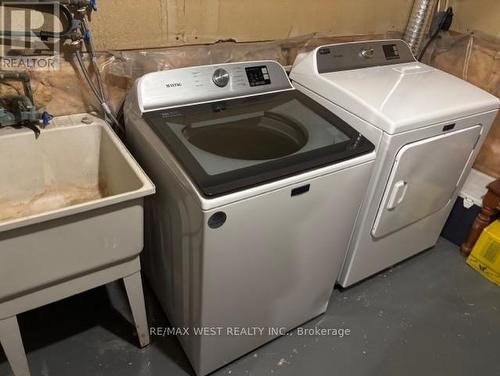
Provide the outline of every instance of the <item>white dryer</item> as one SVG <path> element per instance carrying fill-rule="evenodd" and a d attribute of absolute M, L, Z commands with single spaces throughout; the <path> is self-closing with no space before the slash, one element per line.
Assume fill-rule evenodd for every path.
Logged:
<path fill-rule="evenodd" d="M 406 43 L 400 40 L 384 40 L 322 46 L 297 58 L 290 76 L 295 87 L 342 118 L 376 145 L 377 158 L 364 203 L 359 213 L 339 281 L 342 286 L 348 286 L 435 245 L 459 191 L 467 175 L 497 113 L 499 100 L 486 92 L 456 77 L 416 61 Z"/>
<path fill-rule="evenodd" d="M 178 338 L 198 375 L 207 374 L 325 311 L 337 276 L 340 270 L 354 222 L 367 186 L 375 157 L 373 145 L 345 121 L 293 88 L 283 68 L 275 61 L 259 61 L 187 68 L 151 73 L 138 80 L 125 104 L 126 136 L 129 147 L 156 184 L 158 194 L 146 204 L 146 233 L 143 269 L 173 326 L 189 329 Z"/>

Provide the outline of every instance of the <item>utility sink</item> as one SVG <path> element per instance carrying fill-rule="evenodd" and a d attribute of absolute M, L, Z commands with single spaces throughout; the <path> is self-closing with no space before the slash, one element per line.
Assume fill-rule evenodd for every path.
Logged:
<path fill-rule="evenodd" d="M 67 280 L 136 258 L 143 248 L 143 197 L 154 193 L 154 186 L 107 124 L 95 117 L 86 114 L 57 118 L 36 140 L 32 130 L 15 130 L 2 129 L 0 135 L 0 303 Z"/>

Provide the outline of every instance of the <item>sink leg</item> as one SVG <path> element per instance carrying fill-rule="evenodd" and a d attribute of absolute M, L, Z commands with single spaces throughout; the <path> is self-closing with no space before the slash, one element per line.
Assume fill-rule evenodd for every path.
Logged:
<path fill-rule="evenodd" d="M 27 359 L 23 344 L 16 316 L 0 320 L 0 342 L 4 350 L 5 354 L 15 376 L 30 376 L 30 373 Z"/>
<path fill-rule="evenodd" d="M 140 271 L 139 271 L 123 279 L 127 294 L 135 324 L 141 348 L 147 346 L 150 342 L 145 306 L 142 284 Z"/>

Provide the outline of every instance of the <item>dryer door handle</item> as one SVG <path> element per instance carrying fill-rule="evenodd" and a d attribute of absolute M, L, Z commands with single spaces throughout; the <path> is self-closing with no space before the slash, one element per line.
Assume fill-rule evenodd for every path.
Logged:
<path fill-rule="evenodd" d="M 394 210 L 403 200 L 406 194 L 408 188 L 408 184 L 406 181 L 400 180 L 394 184 L 388 203 L 386 208 L 389 210 Z"/>

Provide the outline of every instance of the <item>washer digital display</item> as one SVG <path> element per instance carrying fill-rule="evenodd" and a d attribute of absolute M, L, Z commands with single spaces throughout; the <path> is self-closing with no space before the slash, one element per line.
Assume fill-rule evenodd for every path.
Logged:
<path fill-rule="evenodd" d="M 249 67 L 245 68 L 250 87 L 272 84 L 271 83 L 269 72 L 267 66 L 257 66 L 253 67 Z"/>

